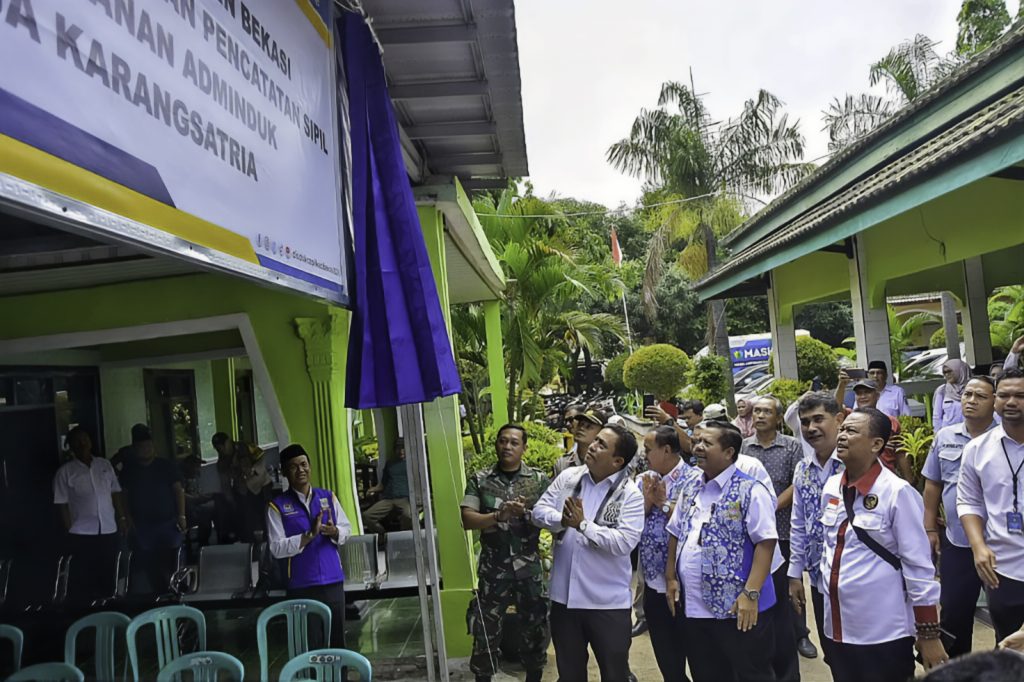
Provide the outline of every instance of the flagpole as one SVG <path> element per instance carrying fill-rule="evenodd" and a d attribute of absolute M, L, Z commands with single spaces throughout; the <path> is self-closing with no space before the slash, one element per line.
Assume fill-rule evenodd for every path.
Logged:
<path fill-rule="evenodd" d="M 617 268 L 621 267 L 622 254 L 617 235 L 617 230 L 613 227 L 611 230 L 611 254 L 613 263 Z M 627 340 L 629 351 L 632 355 L 633 349 L 632 338 L 624 288 L 621 296 L 626 329 L 627 333 Z"/>
<path fill-rule="evenodd" d="M 625 291 L 623 289 L 622 296 L 622 303 L 626 329 L 628 346 L 631 355 L 633 352 L 633 348 L 630 325 L 627 306 L 626 303 Z"/>

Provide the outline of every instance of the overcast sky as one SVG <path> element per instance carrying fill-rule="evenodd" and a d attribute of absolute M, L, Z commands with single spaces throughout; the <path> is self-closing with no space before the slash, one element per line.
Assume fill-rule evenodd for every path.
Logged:
<path fill-rule="evenodd" d="M 779 97 L 792 117 L 799 118 L 806 141 L 806 160 L 827 154 L 827 134 L 822 131 L 821 112 L 834 97 L 867 90 L 869 64 L 886 54 L 890 47 L 921 32 L 938 41 L 940 54 L 954 49 L 959 0 L 859 0 L 855 2 L 822 2 L 818 0 L 722 1 L 671 0 L 518 0 L 516 4 L 526 136 L 531 179 L 539 195 L 557 194 L 595 201 L 610 206 L 636 203 L 642 182 L 615 171 L 604 159 L 609 145 L 626 135 L 641 107 L 655 107 L 660 84 L 668 80 L 687 81 L 692 66 L 697 92 L 706 94 L 705 102 L 715 120 L 736 116 L 745 101 L 763 87 Z M 1015 12 L 1019 0 L 1009 0 L 1011 14 Z"/>

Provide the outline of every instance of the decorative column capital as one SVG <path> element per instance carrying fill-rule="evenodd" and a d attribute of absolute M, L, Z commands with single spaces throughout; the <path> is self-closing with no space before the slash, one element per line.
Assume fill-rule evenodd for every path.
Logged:
<path fill-rule="evenodd" d="M 304 317 L 295 319 L 297 335 L 303 340 L 305 346 L 307 371 L 314 382 L 328 382 L 339 375 L 343 370 L 340 344 L 347 329 L 347 320 L 334 310 L 325 317 L 317 318 Z"/>

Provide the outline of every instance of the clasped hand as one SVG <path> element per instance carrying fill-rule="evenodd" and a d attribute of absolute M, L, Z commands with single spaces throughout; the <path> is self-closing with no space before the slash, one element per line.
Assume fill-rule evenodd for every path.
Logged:
<path fill-rule="evenodd" d="M 563 507 L 563 513 L 561 521 L 561 525 L 566 528 L 570 527 L 578 530 L 580 525 L 584 519 L 583 503 L 581 498 L 568 497 Z"/>

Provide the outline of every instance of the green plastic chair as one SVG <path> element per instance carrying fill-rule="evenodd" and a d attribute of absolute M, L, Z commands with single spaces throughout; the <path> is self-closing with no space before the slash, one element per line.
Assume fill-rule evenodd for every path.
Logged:
<path fill-rule="evenodd" d="M 24 636 L 21 629 L 10 625 L 0 624 L 0 638 L 12 642 L 13 654 L 14 671 L 18 671 L 21 666 L 21 662 L 24 640 Z"/>
<path fill-rule="evenodd" d="M 83 672 L 73 665 L 62 662 L 52 662 L 50 663 L 42 663 L 23 668 L 9 677 L 6 682 L 38 682 L 42 681 L 53 682 L 84 682 L 85 678 Z"/>
<path fill-rule="evenodd" d="M 261 670 L 260 680 L 269 680 L 268 626 L 273 617 L 286 616 L 288 635 L 288 661 L 310 649 L 308 638 L 310 616 L 318 616 L 322 625 L 323 643 L 329 643 L 332 624 L 332 616 L 329 608 L 320 601 L 308 599 L 294 599 L 280 602 L 266 608 L 260 613 L 257 623 L 257 639 Z"/>
<path fill-rule="evenodd" d="M 158 662 L 158 669 L 162 670 L 170 663 L 181 656 L 178 632 L 178 624 L 181 619 L 194 622 L 198 632 L 198 650 L 206 650 L 206 622 L 203 613 L 195 608 L 182 605 L 173 605 L 149 610 L 132 619 L 127 628 L 126 634 L 128 651 L 134 680 L 139 682 L 140 674 L 137 645 L 136 641 L 138 632 L 142 627 L 153 625 L 155 630 Z"/>
<path fill-rule="evenodd" d="M 279 682 L 291 682 L 309 679 L 319 682 L 345 682 L 343 669 L 355 669 L 359 674 L 362 681 L 368 682 L 372 681 L 372 668 L 370 662 L 362 655 L 346 649 L 318 649 L 298 655 L 287 663 L 280 674 Z M 305 675 L 312 669 L 312 676 Z"/>
<path fill-rule="evenodd" d="M 87 629 L 95 629 L 96 642 L 95 647 L 95 679 L 102 682 L 113 682 L 116 678 L 116 644 L 124 641 L 126 631 L 131 619 L 120 612 L 105 611 L 87 615 L 77 620 L 68 628 L 65 638 L 64 663 L 76 666 L 76 645 L 78 636 Z"/>
<path fill-rule="evenodd" d="M 244 682 L 244 666 L 237 658 L 225 653 L 213 651 L 200 651 L 181 656 L 170 663 L 159 672 L 156 682 L 182 682 L 183 678 L 182 673 L 188 671 L 192 673 L 191 678 L 192 682 L 218 682 L 220 672 L 226 673 L 227 678 L 235 682 Z"/>

